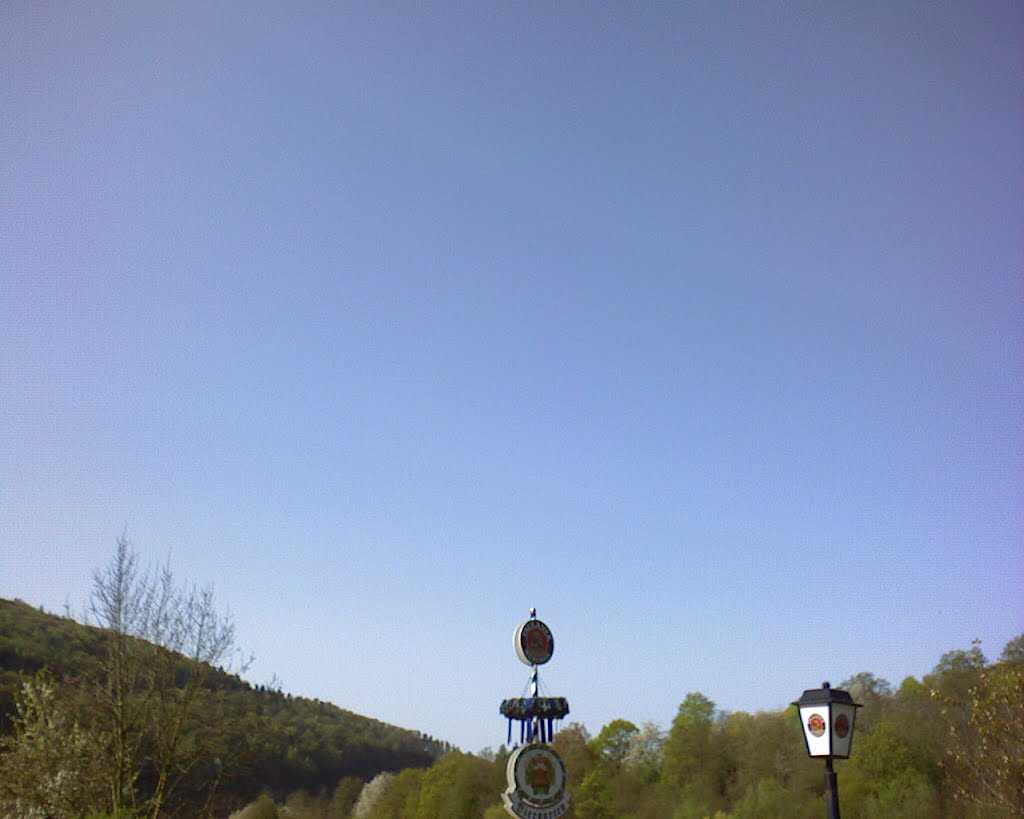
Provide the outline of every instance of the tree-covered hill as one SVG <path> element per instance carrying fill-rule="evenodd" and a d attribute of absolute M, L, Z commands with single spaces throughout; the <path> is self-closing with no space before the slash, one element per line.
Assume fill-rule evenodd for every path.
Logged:
<path fill-rule="evenodd" d="M 178 777 L 177 801 L 164 803 L 157 814 L 199 815 L 200 809 L 220 816 L 266 792 L 279 797 L 300 789 L 313 793 L 331 791 L 344 776 L 368 780 L 381 772 L 429 766 L 451 747 L 427 736 L 346 711 L 328 703 L 290 696 L 272 688 L 250 685 L 238 676 L 139 639 L 43 612 L 21 601 L 0 599 L 0 739 L 6 737 L 7 747 L 0 747 L 0 760 L 13 765 L 12 743 L 19 706 L 35 700 L 48 710 L 39 717 L 39 725 L 58 729 L 63 719 L 85 733 L 82 742 L 94 744 L 97 753 L 80 755 L 82 764 L 111 750 L 111 658 L 124 656 L 140 662 L 127 694 L 137 698 L 121 709 L 148 732 L 173 707 L 181 708 L 181 725 L 188 729 L 175 746 L 171 774 Z M 141 768 L 131 774 L 136 806 L 158 789 L 158 751 L 170 741 L 154 733 L 140 735 L 135 749 Z M 158 672 L 174 681 L 173 690 L 163 690 L 155 680 Z M 194 704 L 187 712 L 181 704 L 187 695 Z M 22 747 L 27 767 L 33 765 L 31 754 Z M 63 751 L 75 759 L 74 749 Z"/>
<path fill-rule="evenodd" d="M 989 662 L 978 645 L 945 653 L 932 671 L 921 679 L 908 677 L 897 687 L 871 673 L 861 672 L 838 684 L 860 703 L 851 758 L 835 762 L 844 819 L 1019 819 L 1024 816 L 1024 639 L 1023 635 L 1009 642 L 997 661 Z M 551 742 L 565 763 L 573 805 L 563 819 L 816 819 L 826 813 L 822 759 L 809 759 L 796 706 L 769 712 L 723 712 L 703 693 L 687 693 L 669 727 L 614 718 L 593 737 L 583 724 L 573 723 L 562 729 Z M 506 785 L 508 749 L 502 748 L 488 757 L 449 753 L 431 767 L 378 776 L 356 793 L 341 791 L 318 798 L 298 792 L 279 805 L 265 795 L 231 819 L 500 819 L 507 816 L 499 798 Z"/>

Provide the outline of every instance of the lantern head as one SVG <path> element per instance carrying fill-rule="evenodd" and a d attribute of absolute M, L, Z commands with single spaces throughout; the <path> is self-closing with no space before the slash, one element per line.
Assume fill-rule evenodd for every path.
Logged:
<path fill-rule="evenodd" d="M 852 742 L 856 711 L 861 705 L 854 702 L 849 692 L 831 688 L 826 681 L 820 689 L 805 690 L 799 701 L 792 703 L 797 706 L 809 757 L 849 758 Z"/>

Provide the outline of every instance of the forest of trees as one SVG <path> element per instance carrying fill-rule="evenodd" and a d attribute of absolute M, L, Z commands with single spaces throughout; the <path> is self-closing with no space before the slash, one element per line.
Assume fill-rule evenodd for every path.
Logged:
<path fill-rule="evenodd" d="M 1024 635 L 1008 643 L 997 662 L 988 662 L 979 646 L 947 652 L 924 679 L 906 678 L 898 688 L 867 672 L 841 683 L 861 704 L 851 760 L 837 761 L 843 816 L 847 819 L 928 819 L 932 817 L 974 817 L 988 819 L 1024 816 Z M 567 765 L 575 819 L 817 819 L 825 814 L 822 761 L 808 759 L 794 707 L 769 713 L 721 712 L 704 694 L 689 693 L 668 729 L 616 718 L 593 737 L 584 726 L 573 723 L 556 735 L 554 743 Z M 320 795 L 298 792 L 278 804 L 266 794 L 232 819 L 497 819 L 507 816 L 500 804 L 507 749 L 494 753 L 446 755 L 429 768 L 381 774 L 361 788 L 348 781 Z"/>
<path fill-rule="evenodd" d="M 506 816 L 501 804 L 508 748 L 467 755 L 431 738 L 346 712 L 329 704 L 287 696 L 272 688 L 254 688 L 223 667 L 243 666 L 229 621 L 217 614 L 208 591 L 178 587 L 169 571 L 141 572 L 132 548 L 122 541 L 110 565 L 96 575 L 88 626 L 41 612 L 21 602 L 0 601 L 0 817 L 119 819 L 172 816 L 248 819 L 492 819 Z M 837 763 L 843 813 L 846 818 L 1024 817 L 1024 634 L 1009 643 L 995 662 L 986 658 L 979 643 L 946 653 L 923 679 L 909 677 L 896 687 L 866 671 L 840 683 L 864 706 L 859 712 L 851 760 Z M 824 813 L 822 763 L 808 758 L 794 708 L 767 713 L 721 712 L 704 693 L 688 693 L 669 727 L 617 718 L 593 735 L 578 722 L 565 727 L 553 740 L 568 769 L 574 819 L 721 819 L 821 817 Z"/>

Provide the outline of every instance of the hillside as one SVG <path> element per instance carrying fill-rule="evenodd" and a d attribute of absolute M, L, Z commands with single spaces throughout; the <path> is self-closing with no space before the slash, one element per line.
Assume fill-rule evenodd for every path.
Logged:
<path fill-rule="evenodd" d="M 208 694 L 199 719 L 223 750 L 214 761 L 224 767 L 217 793 L 217 804 L 225 808 L 243 805 L 266 790 L 278 797 L 300 789 L 313 793 L 332 789 L 343 776 L 368 779 L 380 772 L 428 766 L 450 747 L 435 739 L 338 708 L 331 704 L 288 695 L 279 691 L 251 685 L 238 677 L 218 669 L 206 669 L 203 685 Z M 22 601 L 0 599 L 0 734 L 11 734 L 16 697 L 24 679 L 45 670 L 61 683 L 79 708 L 96 677 L 111 640 L 109 632 L 37 610 Z M 179 655 L 174 660 L 186 675 L 188 660 Z M 81 712 L 81 719 L 88 722 L 88 712 Z"/>

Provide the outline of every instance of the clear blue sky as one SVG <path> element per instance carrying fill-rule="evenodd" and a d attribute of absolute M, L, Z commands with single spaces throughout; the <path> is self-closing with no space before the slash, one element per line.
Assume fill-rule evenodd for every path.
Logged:
<path fill-rule="evenodd" d="M 558 649 L 541 678 L 594 733 L 614 716 L 669 724 L 687 691 L 702 691 L 725 710 L 779 708 L 816 684 L 869 670 L 897 684 L 979 637 L 991 658 L 1024 627 L 1024 10 L 1018 2 L 384 3 L 50 3 L 4 2 L 0 25 L 0 593 L 58 611 L 80 607 L 123 530 L 149 561 L 169 559 L 181 579 L 212 584 L 256 660 L 249 677 L 441 737 L 472 751 L 505 740 L 498 703 L 523 691 L 529 672 L 514 656 L 511 633 L 533 605 L 553 629 Z"/>

